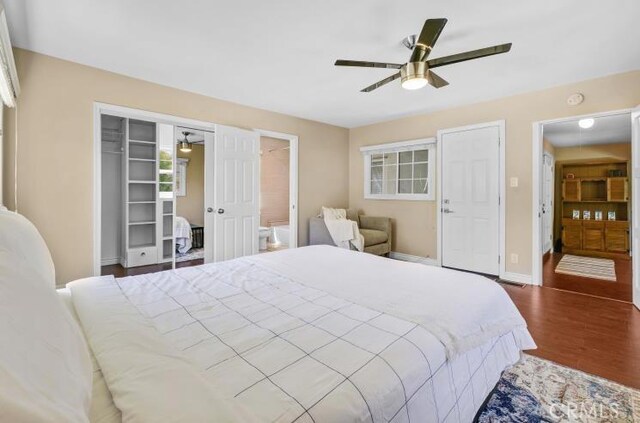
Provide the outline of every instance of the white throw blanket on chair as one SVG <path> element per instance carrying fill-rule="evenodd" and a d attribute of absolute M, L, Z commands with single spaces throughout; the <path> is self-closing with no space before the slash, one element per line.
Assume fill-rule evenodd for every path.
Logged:
<path fill-rule="evenodd" d="M 363 251 L 364 247 L 364 239 L 359 230 L 357 222 L 346 219 L 346 210 L 323 207 L 322 212 L 325 224 L 329 232 L 334 243 L 339 247 L 349 249 L 351 245 L 359 251 Z"/>

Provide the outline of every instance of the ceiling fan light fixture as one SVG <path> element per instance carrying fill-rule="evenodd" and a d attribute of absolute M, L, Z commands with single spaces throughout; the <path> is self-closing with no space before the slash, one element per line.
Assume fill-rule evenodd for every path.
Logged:
<path fill-rule="evenodd" d="M 595 121 L 593 118 L 585 118 L 579 120 L 579 124 L 580 128 L 586 129 L 590 129 L 594 125 Z"/>
<path fill-rule="evenodd" d="M 425 87 L 428 83 L 427 74 L 428 70 L 426 62 L 409 62 L 400 69 L 401 79 L 401 87 L 408 90 L 416 90 Z"/>
<path fill-rule="evenodd" d="M 404 64 L 396 63 L 336 59 L 335 66 L 344 66 L 399 70 L 399 71 L 360 90 L 365 93 L 369 93 L 400 78 L 402 88 L 409 90 L 416 90 L 422 88 L 428 84 L 438 89 L 449 85 L 447 81 L 430 70 L 439 67 L 509 52 L 513 43 L 506 43 L 492 46 L 433 59 L 428 59 L 437 41 L 447 22 L 446 17 L 436 19 L 427 19 L 418 35 L 411 35 L 402 40 L 402 44 L 412 51 L 409 62 Z"/>
<path fill-rule="evenodd" d="M 192 151 L 192 143 L 188 141 L 188 136 L 193 134 L 192 133 L 187 131 L 183 131 L 182 134 L 185 140 L 179 141 L 179 147 L 180 151 L 184 153 L 188 153 Z"/>
<path fill-rule="evenodd" d="M 413 77 L 415 78 L 410 78 L 402 81 L 401 85 L 403 89 L 410 90 L 415 90 L 420 89 L 426 86 L 428 83 L 427 79 L 423 77 Z"/>

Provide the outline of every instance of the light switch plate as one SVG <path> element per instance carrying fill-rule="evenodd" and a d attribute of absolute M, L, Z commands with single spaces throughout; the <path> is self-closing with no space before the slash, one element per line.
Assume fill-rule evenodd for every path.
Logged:
<path fill-rule="evenodd" d="M 518 177 L 511 177 L 510 180 L 510 187 L 515 188 L 513 187 L 518 187 L 519 182 Z"/>
<path fill-rule="evenodd" d="M 516 264 L 518 263 L 519 259 L 519 258 L 518 254 L 514 253 L 511 253 L 510 255 L 510 259 L 511 263 Z"/>

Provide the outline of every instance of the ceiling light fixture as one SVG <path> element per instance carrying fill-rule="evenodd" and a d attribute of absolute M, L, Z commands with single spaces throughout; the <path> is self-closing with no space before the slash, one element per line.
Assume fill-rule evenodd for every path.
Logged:
<path fill-rule="evenodd" d="M 428 83 L 427 74 L 428 70 L 426 62 L 411 62 L 406 64 L 400 69 L 401 79 L 401 87 L 408 90 L 416 90 L 425 87 Z"/>
<path fill-rule="evenodd" d="M 188 153 L 192 151 L 192 145 L 188 140 L 188 136 L 192 134 L 191 133 L 186 131 L 183 131 L 182 133 L 184 137 L 184 140 L 179 142 L 179 148 L 181 152 Z"/>
<path fill-rule="evenodd" d="M 447 22 L 446 18 L 426 20 L 419 35 L 411 35 L 402 40 L 402 44 L 413 51 L 407 63 L 393 63 L 352 60 L 344 60 L 340 59 L 335 62 L 335 66 L 345 66 L 364 67 L 397 70 L 394 74 L 383 79 L 361 90 L 361 92 L 371 92 L 401 77 L 401 87 L 408 90 L 416 90 L 424 87 L 429 84 L 436 88 L 446 87 L 449 83 L 431 70 L 433 69 L 452 64 L 508 52 L 511 48 L 511 43 L 502 44 L 434 59 L 428 58 L 434 46 Z"/>
<path fill-rule="evenodd" d="M 191 143 L 185 141 L 181 141 L 183 142 L 180 142 L 180 151 L 183 152 L 187 153 L 192 151 L 192 147 Z"/>
<path fill-rule="evenodd" d="M 592 128 L 595 122 L 596 121 L 592 118 L 584 118 L 586 119 L 581 119 L 579 120 L 579 124 L 580 128 L 587 129 Z"/>

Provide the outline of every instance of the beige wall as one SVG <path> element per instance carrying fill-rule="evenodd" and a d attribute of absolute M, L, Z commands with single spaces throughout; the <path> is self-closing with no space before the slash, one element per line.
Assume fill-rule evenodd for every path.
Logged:
<path fill-rule="evenodd" d="M 361 209 L 367 214 L 389 216 L 394 219 L 395 230 L 393 249 L 399 252 L 426 257 L 436 257 L 436 201 L 424 202 L 369 200 L 363 199 L 363 160 L 359 147 L 366 145 L 436 136 L 437 130 L 502 119 L 506 120 L 506 178 L 519 177 L 519 186 L 515 188 L 506 187 L 506 246 L 507 258 L 512 253 L 519 255 L 519 263 L 506 262 L 507 271 L 531 275 L 532 237 L 531 233 L 532 221 L 532 169 L 531 164 L 532 122 L 597 112 L 634 107 L 640 103 L 640 70 L 535 92 L 513 96 L 438 112 L 355 128 L 350 131 L 349 164 L 349 206 Z M 580 106 L 572 107 L 567 105 L 566 98 L 574 92 L 583 92 L 586 101 Z M 423 93 L 427 102 L 430 92 L 427 88 Z"/>
<path fill-rule="evenodd" d="M 629 140 L 624 143 L 580 146 L 555 148 L 555 152 L 554 156 L 556 162 L 591 160 L 604 159 L 631 160 L 631 142 Z"/>
<path fill-rule="evenodd" d="M 289 221 L 289 189 L 290 151 L 284 148 L 289 147 L 289 141 L 266 137 L 262 137 L 260 141 L 261 156 L 260 161 L 260 226 L 272 226 L 272 222 L 282 224 Z"/>
<path fill-rule="evenodd" d="M 307 244 L 308 218 L 318 213 L 322 204 L 346 204 L 348 200 L 348 130 L 342 128 L 240 105 L 139 80 L 16 48 L 14 52 L 22 90 L 18 105 L 17 125 L 19 149 L 18 156 L 18 210 L 38 226 L 52 253 L 59 285 L 93 273 L 93 228 L 93 102 L 101 102 L 246 128 L 257 128 L 299 135 L 299 238 L 301 246 Z M 8 208 L 14 209 L 14 138 L 16 134 L 15 110 L 5 111 L 6 132 L 3 166 L 5 197 Z"/>
<path fill-rule="evenodd" d="M 186 196 L 177 196 L 176 207 L 176 214 L 185 218 L 191 223 L 204 226 L 204 145 L 197 144 L 192 146 L 192 151 L 188 153 L 182 152 L 177 148 L 177 157 L 189 159 L 186 169 Z"/>

